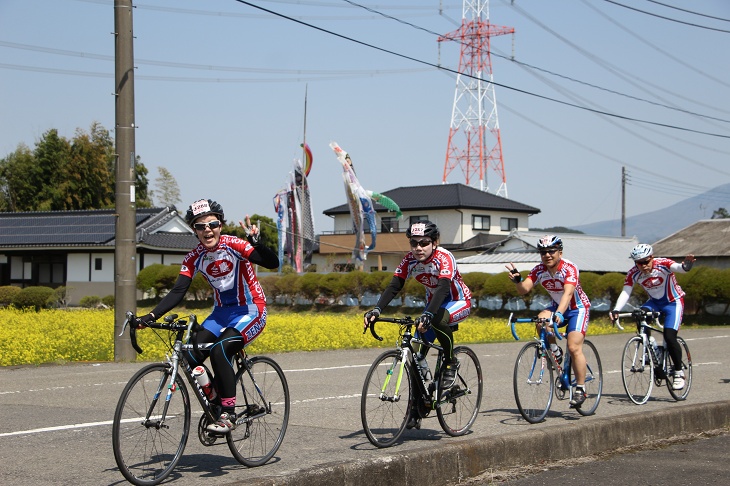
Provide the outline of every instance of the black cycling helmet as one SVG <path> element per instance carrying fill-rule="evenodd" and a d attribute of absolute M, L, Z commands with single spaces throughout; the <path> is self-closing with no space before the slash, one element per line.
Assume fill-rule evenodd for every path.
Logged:
<path fill-rule="evenodd" d="M 438 228 L 433 222 L 426 220 L 422 220 L 416 222 L 412 224 L 406 232 L 406 235 L 409 239 L 413 236 L 422 236 L 429 237 L 433 241 L 439 240 L 440 234 Z"/>
<path fill-rule="evenodd" d="M 193 228 L 194 221 L 200 217 L 212 214 L 216 215 L 221 222 L 224 223 L 224 213 L 221 205 L 210 199 L 201 199 L 191 204 L 188 209 L 185 217 L 186 223 Z"/>
<path fill-rule="evenodd" d="M 561 239 L 557 236 L 553 235 L 546 235 L 538 240 L 537 246 L 538 250 L 552 248 L 557 249 L 563 251 L 563 243 Z"/>

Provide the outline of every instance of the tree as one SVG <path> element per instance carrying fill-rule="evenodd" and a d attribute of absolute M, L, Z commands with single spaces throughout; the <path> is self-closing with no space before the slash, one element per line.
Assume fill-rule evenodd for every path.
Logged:
<path fill-rule="evenodd" d="M 276 225 L 272 218 L 265 216 L 263 216 L 256 214 L 250 216 L 251 223 L 258 226 L 261 232 L 264 244 L 275 253 L 278 253 L 278 233 Z M 244 231 L 238 223 L 238 220 L 223 225 L 222 233 L 233 235 L 246 239 L 246 236 Z"/>
<path fill-rule="evenodd" d="M 159 166 L 158 169 L 159 176 L 155 180 L 155 185 L 156 189 L 153 195 L 158 198 L 158 205 L 164 207 L 172 207 L 181 202 L 180 191 L 177 182 L 170 172 L 164 167 Z"/>
<path fill-rule="evenodd" d="M 711 219 L 723 219 L 730 218 L 730 213 L 723 207 L 721 207 L 714 211 L 712 216 Z"/>
<path fill-rule="evenodd" d="M 109 132 L 101 124 L 93 122 L 88 133 L 80 129 L 76 130 L 74 138 L 70 141 L 59 135 L 57 129 L 51 129 L 44 133 L 33 150 L 20 143 L 16 150 L 0 161 L 0 211 L 36 211 L 106 209 L 114 206 L 115 196 L 115 164 L 114 143 Z M 147 170 L 137 156 L 136 163 L 136 201 L 138 207 L 151 207 L 147 193 Z"/>

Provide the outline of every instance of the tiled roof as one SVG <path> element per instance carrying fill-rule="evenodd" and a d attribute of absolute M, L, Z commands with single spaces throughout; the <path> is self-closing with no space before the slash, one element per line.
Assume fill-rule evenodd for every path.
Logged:
<path fill-rule="evenodd" d="M 572 233 L 558 234 L 563 241 L 564 245 L 563 257 L 575 263 L 579 271 L 602 272 L 613 272 L 626 273 L 633 263 L 629 258 L 631 250 L 639 241 L 634 237 L 618 237 L 596 236 Z M 505 271 L 504 264 L 510 262 L 514 262 L 520 270 L 530 270 L 540 259 L 536 246 L 538 239 L 543 236 L 544 232 L 515 231 L 492 249 L 482 254 L 458 259 L 459 269 L 464 273 L 471 271 L 484 271 L 488 268 L 498 272 Z"/>
<path fill-rule="evenodd" d="M 691 253 L 696 257 L 730 257 L 730 219 L 712 219 L 710 220 L 701 220 L 653 244 L 654 254 L 658 256 L 669 257 L 683 257 Z"/>
<path fill-rule="evenodd" d="M 405 187 L 401 187 L 381 193 L 396 202 L 402 211 L 412 211 L 430 209 L 466 208 L 470 209 L 497 210 L 535 214 L 540 213 L 539 209 L 459 183 Z M 327 216 L 349 213 L 349 207 L 347 203 L 327 210 L 323 212 Z M 377 203 L 373 203 L 376 212 L 385 212 L 390 211 Z"/>
<path fill-rule="evenodd" d="M 116 228 L 116 211 L 112 209 L 100 210 L 27 212 L 0 213 L 0 248 L 35 247 L 113 246 Z M 175 215 L 166 208 L 138 208 L 136 212 L 136 227 L 138 232 L 143 229 L 148 232 L 155 229 Z M 184 239 L 188 247 L 194 247 L 189 245 L 187 235 L 177 234 L 177 238 Z M 177 245 L 169 247 L 177 248 Z"/>

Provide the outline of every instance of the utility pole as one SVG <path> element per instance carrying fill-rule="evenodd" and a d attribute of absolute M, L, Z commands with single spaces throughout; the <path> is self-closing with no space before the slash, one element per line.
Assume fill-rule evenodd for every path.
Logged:
<path fill-rule="evenodd" d="M 626 209 L 625 205 L 626 177 L 626 173 L 625 166 L 622 166 L 621 189 L 621 236 L 624 237 L 626 236 Z"/>
<path fill-rule="evenodd" d="M 129 334 L 119 336 L 128 310 L 136 313 L 136 238 L 135 165 L 134 72 L 132 13 L 133 9 L 132 0 L 114 0 L 115 74 L 115 135 L 116 175 L 115 202 L 116 211 L 115 246 L 115 292 L 114 357 L 115 361 L 133 361 L 136 357 L 136 353 L 131 345 Z"/>

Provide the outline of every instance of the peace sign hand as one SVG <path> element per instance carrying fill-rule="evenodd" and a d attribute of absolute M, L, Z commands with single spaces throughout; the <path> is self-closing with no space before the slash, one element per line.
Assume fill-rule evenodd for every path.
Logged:
<path fill-rule="evenodd" d="M 245 219 L 245 223 L 239 220 L 239 223 L 243 229 L 249 242 L 253 245 L 257 245 L 260 241 L 261 235 L 259 229 L 256 225 L 251 224 L 250 216 L 246 215 Z"/>

